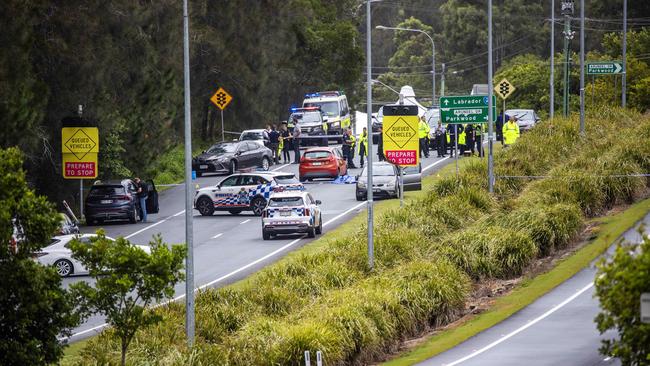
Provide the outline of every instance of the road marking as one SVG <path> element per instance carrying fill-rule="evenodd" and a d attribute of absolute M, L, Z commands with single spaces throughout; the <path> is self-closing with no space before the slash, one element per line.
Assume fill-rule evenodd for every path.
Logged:
<path fill-rule="evenodd" d="M 185 213 L 185 210 L 183 210 L 171 216 L 174 217 L 180 216 L 180 215 Z"/>
<path fill-rule="evenodd" d="M 609 357 L 607 357 L 602 360 L 606 362 L 612 359 L 610 358 L 612 357 L 607 356 Z"/>
<path fill-rule="evenodd" d="M 554 307 L 533 320 L 499 339 L 476 351 L 466 356 L 451 363 L 444 365 L 447 366 L 455 366 L 476 356 L 494 347 L 528 328 L 549 316 L 578 297 L 586 291 L 593 287 L 594 283 L 592 282 L 586 286 L 579 290 L 574 294 L 559 304 Z"/>
<path fill-rule="evenodd" d="M 272 170 L 272 171 L 276 171 L 281 169 L 291 164 L 284 164 L 280 166 L 273 169 Z"/>
<path fill-rule="evenodd" d="M 240 221 L 240 225 L 244 224 L 250 221 L 251 221 L 251 219 L 247 219 L 245 220 L 241 222 Z"/>
<path fill-rule="evenodd" d="M 325 226 L 326 226 L 333 222 L 337 220 L 354 210 L 363 205 L 367 204 L 367 202 L 362 202 L 358 204 L 340 214 L 329 220 L 322 225 Z"/>
<path fill-rule="evenodd" d="M 135 232 L 124 237 L 124 239 L 128 239 L 143 232 L 161 224 L 169 220 L 170 216 L 158 222 L 152 224 L 146 227 Z M 171 217 L 175 217 L 185 212 L 185 210 L 184 210 L 180 212 L 171 216 Z"/>
<path fill-rule="evenodd" d="M 446 160 L 450 159 L 450 157 L 445 157 L 425 167 L 422 171 L 423 172 L 429 169 Z"/>
<path fill-rule="evenodd" d="M 214 239 L 215 239 L 223 235 L 223 233 L 220 233 L 216 234 L 216 235 L 211 238 Z"/>

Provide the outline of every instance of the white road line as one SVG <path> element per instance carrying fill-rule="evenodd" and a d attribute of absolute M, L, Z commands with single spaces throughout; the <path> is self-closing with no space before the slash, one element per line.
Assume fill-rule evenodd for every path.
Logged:
<path fill-rule="evenodd" d="M 240 225 L 244 224 L 250 221 L 251 221 L 251 219 L 247 219 L 245 220 L 241 222 L 240 221 Z"/>
<path fill-rule="evenodd" d="M 185 210 L 183 210 L 171 216 L 174 217 L 180 216 L 180 215 L 185 213 Z"/>
<path fill-rule="evenodd" d="M 358 204 L 340 214 L 329 220 L 324 223 L 323 222 L 323 226 L 326 226 L 337 220 L 354 210 L 362 206 L 367 204 L 367 202 L 362 202 Z"/>
<path fill-rule="evenodd" d="M 281 169 L 291 164 L 284 164 L 271 170 L 272 171 L 276 171 Z"/>
<path fill-rule="evenodd" d="M 594 283 L 592 282 L 586 286 L 579 290 L 574 294 L 562 302 L 528 323 L 497 340 L 478 350 L 466 356 L 451 363 L 444 365 L 447 366 L 455 366 L 476 356 L 494 347 L 528 328 L 549 316 L 578 297 L 586 291 L 593 287 Z"/>
<path fill-rule="evenodd" d="M 215 235 L 211 238 L 214 239 L 215 239 L 223 235 L 223 233 L 219 233 Z"/>
<path fill-rule="evenodd" d="M 450 159 L 450 157 L 446 157 L 439 160 L 429 165 L 422 169 L 422 173 L 423 172 L 441 163 L 446 160 Z"/>
<path fill-rule="evenodd" d="M 610 358 L 612 357 L 607 356 L 609 357 L 607 357 L 602 360 L 606 362 L 612 359 Z"/>
<path fill-rule="evenodd" d="M 158 222 L 152 224 L 146 227 L 135 232 L 124 237 L 124 239 L 128 239 L 143 232 L 161 224 L 169 220 L 169 216 L 168 218 L 162 220 Z M 171 216 L 171 217 L 175 217 L 185 212 L 185 210 Z"/>

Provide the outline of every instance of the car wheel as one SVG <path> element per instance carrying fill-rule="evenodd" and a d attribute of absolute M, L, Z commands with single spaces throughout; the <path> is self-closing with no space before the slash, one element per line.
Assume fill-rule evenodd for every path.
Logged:
<path fill-rule="evenodd" d="M 356 195 L 356 200 L 359 201 L 363 201 L 365 199 L 363 195 L 359 192 L 357 190 Z"/>
<path fill-rule="evenodd" d="M 229 168 L 229 172 L 230 174 L 234 174 L 236 172 L 237 168 L 237 162 L 234 160 L 233 159 L 230 163 Z"/>
<path fill-rule="evenodd" d="M 65 259 L 58 259 L 54 264 L 54 266 L 58 274 L 62 277 L 66 277 L 73 273 L 74 272 L 73 265 L 71 262 Z"/>
<path fill-rule="evenodd" d="M 229 212 L 229 213 L 233 215 L 237 215 L 241 213 L 243 211 L 239 209 L 231 209 L 227 211 Z"/>
<path fill-rule="evenodd" d="M 322 229 L 323 225 L 322 221 L 322 217 L 323 216 L 319 215 L 319 224 L 317 228 L 316 226 L 316 231 L 315 229 L 316 234 L 322 234 Z"/>
<path fill-rule="evenodd" d="M 270 166 L 270 161 L 267 157 L 263 157 L 262 161 L 262 165 L 261 166 L 262 170 L 267 171 L 269 170 Z"/>
<path fill-rule="evenodd" d="M 251 203 L 251 211 L 252 209 L 254 215 L 257 216 L 261 216 L 266 205 L 266 201 L 264 198 L 260 197 L 256 197 Z"/>
<path fill-rule="evenodd" d="M 198 200 L 196 204 L 196 208 L 202 216 L 212 216 L 214 212 L 214 204 L 210 198 L 206 196 L 201 196 Z"/>
<path fill-rule="evenodd" d="M 304 183 L 305 182 L 307 181 L 307 178 L 301 177 L 300 176 L 299 181 Z"/>
<path fill-rule="evenodd" d="M 89 226 L 94 226 L 96 222 L 94 219 L 87 219 L 86 223 L 88 227 Z"/>
<path fill-rule="evenodd" d="M 132 224 L 136 223 L 138 221 L 139 217 L 138 208 L 136 207 L 134 207 L 132 215 L 129 218 L 129 222 Z"/>
<path fill-rule="evenodd" d="M 270 233 L 263 229 L 262 232 L 263 240 L 270 240 L 271 238 L 271 237 Z"/>
<path fill-rule="evenodd" d="M 308 229 L 307 236 L 310 238 L 314 238 L 316 234 L 316 232 L 315 227 L 311 227 Z"/>

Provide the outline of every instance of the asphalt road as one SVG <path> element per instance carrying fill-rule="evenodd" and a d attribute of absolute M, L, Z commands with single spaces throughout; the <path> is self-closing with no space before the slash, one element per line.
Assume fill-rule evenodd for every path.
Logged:
<path fill-rule="evenodd" d="M 194 231 L 195 286 L 200 288 L 223 286 L 243 278 L 265 266 L 278 260 L 291 251 L 306 245 L 312 240 L 299 235 L 285 236 L 269 241 L 263 241 L 261 233 L 261 219 L 245 212 L 239 215 L 232 215 L 226 212 L 216 212 L 213 217 L 204 217 L 194 210 Z M 184 186 L 178 186 L 159 193 L 160 213 L 148 216 L 149 223 L 130 224 L 122 222 L 103 224 L 107 236 L 116 238 L 122 236 L 137 244 L 148 244 L 154 234 L 160 234 L 166 243 L 185 243 Z M 325 232 L 333 229 L 365 208 L 366 203 L 355 201 L 355 184 L 333 184 L 329 181 L 305 182 L 306 189 L 311 192 L 314 198 L 323 201 L 321 205 Z M 75 330 L 69 340 L 73 342 L 94 335 L 105 327 L 104 318 L 100 316 L 93 316 Z M 422 160 L 423 175 L 430 174 L 453 160 L 433 158 L 435 151 L 430 158 Z M 217 184 L 224 176 L 206 176 L 198 179 L 194 182 L 202 187 Z M 298 165 L 293 164 L 272 166 L 270 170 L 298 173 Z M 79 281 L 93 281 L 87 276 L 74 276 L 63 280 L 64 286 Z M 185 294 L 185 283 L 176 286 L 176 299 L 180 300 Z M 83 227 L 82 232 L 93 233 L 98 227 Z M 351 169 L 349 175 L 353 176 L 360 173 L 360 169 Z"/>
<path fill-rule="evenodd" d="M 596 272 L 593 262 L 589 267 L 584 269 L 558 287 L 502 322 L 484 331 L 453 348 L 418 365 L 425 366 L 450 366 L 461 365 L 465 366 L 516 365 L 536 366 L 557 365 L 585 366 L 600 365 L 620 365 L 618 359 L 602 356 L 598 351 L 601 339 L 614 338 L 616 333 L 608 332 L 601 336 L 596 328 L 594 319 L 599 311 L 598 301 L 594 296 L 593 282 Z M 636 227 L 623 234 L 628 242 L 640 242 L 641 238 Z M 650 232 L 650 212 L 644 219 L 646 234 Z M 614 246 L 609 249 L 608 255 L 612 253 Z"/>

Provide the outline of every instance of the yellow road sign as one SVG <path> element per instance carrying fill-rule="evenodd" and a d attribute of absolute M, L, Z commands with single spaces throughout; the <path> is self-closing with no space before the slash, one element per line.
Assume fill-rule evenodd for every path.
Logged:
<path fill-rule="evenodd" d="M 216 106 L 222 110 L 224 110 L 229 104 L 232 100 L 233 99 L 231 95 L 226 92 L 223 88 L 219 88 L 215 93 L 210 99 Z"/>
<path fill-rule="evenodd" d="M 384 115 L 383 120 L 383 143 L 384 155 L 388 161 L 394 164 L 402 166 L 417 166 L 419 157 L 419 148 L 418 127 L 419 119 L 417 115 Z"/>
<path fill-rule="evenodd" d="M 494 87 L 495 93 L 504 100 L 508 98 L 516 89 L 508 80 L 504 78 Z"/>
<path fill-rule="evenodd" d="M 87 153 L 82 159 L 78 159 L 75 154 L 69 153 L 63 153 L 63 162 L 62 171 L 64 179 L 92 179 L 97 177 L 98 173 L 98 153 Z"/>
<path fill-rule="evenodd" d="M 78 159 L 83 159 L 86 154 L 91 153 L 99 153 L 99 136 L 97 127 L 64 127 L 62 130 L 62 154 L 73 154 Z"/>

